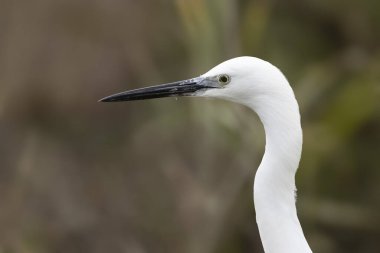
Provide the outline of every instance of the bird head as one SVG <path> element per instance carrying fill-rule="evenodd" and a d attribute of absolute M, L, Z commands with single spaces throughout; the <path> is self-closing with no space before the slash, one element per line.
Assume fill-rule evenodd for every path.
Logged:
<path fill-rule="evenodd" d="M 185 80 L 121 92 L 104 98 L 99 101 L 104 102 L 114 102 L 138 100 L 166 97 L 191 96 L 220 98 L 247 105 L 254 106 L 259 100 L 266 99 L 272 99 L 278 95 L 285 93 L 291 92 L 290 86 L 280 71 L 271 64 L 263 60 L 253 57 L 244 56 L 228 60 L 216 66 L 201 76 Z"/>

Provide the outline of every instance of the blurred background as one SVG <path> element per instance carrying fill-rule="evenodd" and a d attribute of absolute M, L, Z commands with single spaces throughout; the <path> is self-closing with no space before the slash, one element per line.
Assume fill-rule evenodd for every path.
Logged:
<path fill-rule="evenodd" d="M 0 253 L 39 252 L 129 252 L 133 253 L 156 252 L 210 253 L 215 252 L 263 252 L 256 224 L 252 196 L 253 178 L 262 156 L 265 143 L 263 128 L 256 115 L 246 108 L 228 102 L 195 98 L 167 99 L 111 104 L 97 103 L 98 99 L 123 90 L 189 78 L 202 74 L 215 65 L 229 58 L 244 55 L 256 56 L 271 62 L 282 70 L 294 88 L 300 104 L 304 133 L 304 150 L 297 178 L 299 216 L 307 238 L 314 252 L 370 253 L 380 251 L 380 2 L 375 0 L 236 1 L 228 0 L 106 0 L 83 1 L 79 0 L 1 0 L 0 16 Z"/>

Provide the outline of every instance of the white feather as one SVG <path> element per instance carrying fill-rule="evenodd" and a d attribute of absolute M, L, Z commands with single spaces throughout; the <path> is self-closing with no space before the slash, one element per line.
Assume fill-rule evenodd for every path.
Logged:
<path fill-rule="evenodd" d="M 295 197 L 296 188 L 295 183 L 295 176 L 301 155 L 302 145 L 302 132 L 298 105 L 291 87 L 281 71 L 271 64 L 258 58 L 250 57 L 239 57 L 224 62 L 207 72 L 203 77 L 210 77 L 222 74 L 228 74 L 231 78 L 230 83 L 221 89 L 210 89 L 196 95 L 203 96 L 221 98 L 248 106 L 257 113 L 263 123 L 266 135 L 266 144 L 264 156 L 256 174 L 254 185 L 254 199 L 256 214 L 256 218 L 265 253 L 307 253 L 312 252 L 306 240 L 297 216 Z"/>

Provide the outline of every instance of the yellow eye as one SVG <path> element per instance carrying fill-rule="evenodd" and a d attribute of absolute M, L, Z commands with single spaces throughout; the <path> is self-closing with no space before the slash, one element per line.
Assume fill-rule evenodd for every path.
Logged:
<path fill-rule="evenodd" d="M 223 85 L 225 85 L 229 83 L 231 79 L 229 75 L 223 74 L 221 75 L 219 75 L 218 78 L 218 82 Z"/>

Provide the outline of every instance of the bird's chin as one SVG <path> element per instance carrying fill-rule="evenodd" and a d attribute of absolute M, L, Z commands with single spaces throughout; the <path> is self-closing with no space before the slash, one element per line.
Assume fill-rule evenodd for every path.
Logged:
<path fill-rule="evenodd" d="M 215 98 L 224 100 L 232 102 L 236 102 L 241 104 L 241 101 L 237 101 L 232 95 L 231 97 L 227 91 L 226 93 L 226 89 L 222 88 L 221 89 L 215 88 L 217 89 L 209 89 L 201 92 L 198 96 L 203 97 L 211 98 Z"/>
<path fill-rule="evenodd" d="M 194 96 L 200 97 L 217 98 L 223 98 L 223 96 L 222 89 L 216 88 L 212 88 L 210 89 L 203 89 L 196 92 L 195 92 Z"/>
<path fill-rule="evenodd" d="M 225 89 L 208 89 L 210 90 L 198 91 L 197 90 L 197 94 L 193 96 L 209 98 L 215 98 L 227 101 L 232 102 L 246 106 L 251 107 L 250 100 L 247 100 L 240 97 L 231 96 L 228 92 L 225 92 Z"/>
<path fill-rule="evenodd" d="M 191 94 L 190 96 L 199 97 L 211 97 L 208 95 L 207 94 L 209 90 L 205 89 L 201 89 L 203 90 L 199 90 Z"/>

